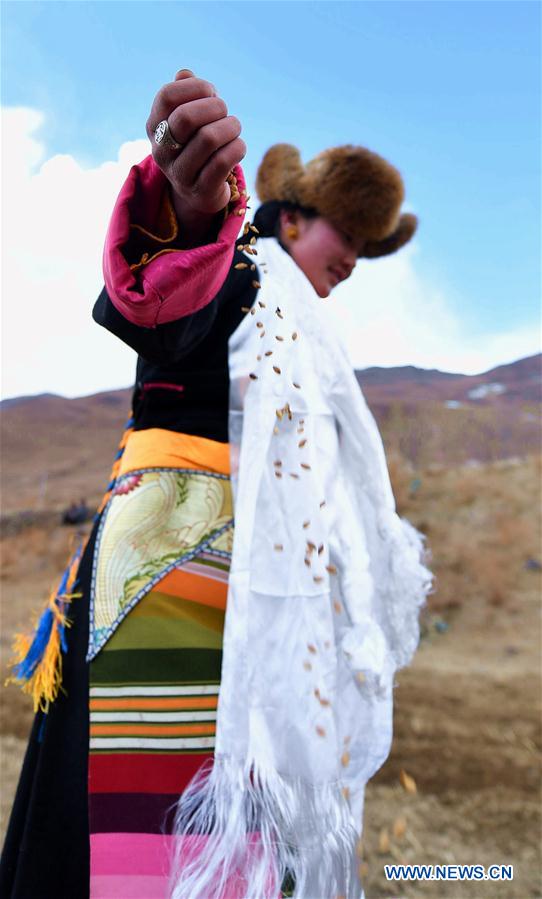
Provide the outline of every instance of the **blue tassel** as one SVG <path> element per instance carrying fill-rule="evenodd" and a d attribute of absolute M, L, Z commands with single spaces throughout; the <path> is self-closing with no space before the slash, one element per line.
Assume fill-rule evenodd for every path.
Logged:
<path fill-rule="evenodd" d="M 38 623 L 33 640 L 26 655 L 13 669 L 16 678 L 22 680 L 29 680 L 42 659 L 51 634 L 53 622 L 53 615 L 52 611 L 48 606 L 43 613 Z"/>

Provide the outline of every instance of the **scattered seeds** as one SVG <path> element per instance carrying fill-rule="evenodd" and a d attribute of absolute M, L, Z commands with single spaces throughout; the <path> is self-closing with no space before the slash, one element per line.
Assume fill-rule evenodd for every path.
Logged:
<path fill-rule="evenodd" d="M 266 308 L 266 304 L 258 300 L 258 303 L 261 308 Z M 253 283 L 255 283 L 254 281 Z"/>
<path fill-rule="evenodd" d="M 279 432 L 279 430 L 277 426 L 276 425 L 273 429 L 273 433 L 276 434 L 280 433 Z"/>
<path fill-rule="evenodd" d="M 307 521 L 303 522 L 303 528 L 305 529 L 310 526 L 310 520 L 305 520 Z"/>
<path fill-rule="evenodd" d="M 274 549 L 277 551 L 282 551 L 283 549 L 283 545 L 281 544 L 274 544 Z"/>
<path fill-rule="evenodd" d="M 404 817 L 400 816 L 395 819 L 393 823 L 393 834 L 396 839 L 401 840 L 405 835 L 407 827 L 407 823 Z"/>
<path fill-rule="evenodd" d="M 301 389 L 300 385 L 298 383 L 294 382 L 292 382 L 294 387 L 300 389 Z"/>
<path fill-rule="evenodd" d="M 257 234 L 259 234 L 260 233 L 258 229 L 251 223 L 249 226 L 252 231 Z"/>
<path fill-rule="evenodd" d="M 242 263 L 239 263 L 235 264 L 234 268 L 238 270 L 242 270 L 248 268 L 248 263 L 240 262 Z"/>
<path fill-rule="evenodd" d="M 347 767 L 350 761 L 350 755 L 348 751 L 344 751 L 341 757 L 341 763 L 343 767 Z"/>
<path fill-rule="evenodd" d="M 305 463 L 300 463 L 301 467 L 308 470 L 311 470 L 311 466 L 309 464 Z"/>
<path fill-rule="evenodd" d="M 277 307 L 275 311 L 279 318 L 283 319 L 284 317 L 281 312 L 280 307 Z"/>
<path fill-rule="evenodd" d="M 326 566 L 326 570 L 330 573 L 332 574 L 336 574 L 337 573 L 337 569 L 335 565 L 331 564 Z"/>
<path fill-rule="evenodd" d="M 253 307 L 251 307 L 250 311 L 252 315 L 255 315 L 256 311 L 256 309 L 253 305 Z"/>
<path fill-rule="evenodd" d="M 261 330 L 260 334 L 260 338 L 264 338 L 263 337 L 265 334 L 265 329 Z"/>
<path fill-rule="evenodd" d="M 318 548 L 318 555 L 322 555 L 321 554 L 324 550 L 324 544 L 320 544 Z"/>
<path fill-rule="evenodd" d="M 324 500 L 322 501 L 321 501 L 319 505 L 320 505 L 320 509 L 321 508 L 326 504 L 326 501 Z"/>
<path fill-rule="evenodd" d="M 259 361 L 263 358 L 262 357 L 261 355 L 257 355 L 257 358 L 256 356 L 257 361 Z"/>
<path fill-rule="evenodd" d="M 293 332 L 292 335 L 292 340 L 296 340 L 298 336 L 297 332 Z"/>
<path fill-rule="evenodd" d="M 401 769 L 399 777 L 401 784 L 406 791 L 407 792 L 413 794 L 417 794 L 417 788 L 415 780 L 403 769 Z"/>
<path fill-rule="evenodd" d="M 291 478 L 299 479 L 299 475 L 296 473 L 289 472 Z"/>
<path fill-rule="evenodd" d="M 378 852 L 381 854 L 385 854 L 389 853 L 390 849 L 390 841 L 388 832 L 387 828 L 382 828 L 380 832 L 378 846 Z"/>
<path fill-rule="evenodd" d="M 253 262 L 251 265 L 250 263 L 250 269 L 251 271 L 255 271 L 256 270 L 256 266 Z"/>
<path fill-rule="evenodd" d="M 342 607 L 341 603 L 337 600 L 334 600 L 333 603 L 334 609 L 337 614 L 341 614 L 342 612 Z"/>
<path fill-rule="evenodd" d="M 272 463 L 276 466 L 282 466 L 282 461 L 280 460 L 276 460 Z"/>
<path fill-rule="evenodd" d="M 319 583 L 320 583 L 325 580 L 323 576 L 314 576 L 313 578 L 314 582 Z"/>
<path fill-rule="evenodd" d="M 282 478 L 282 473 L 280 471 L 276 470 L 275 472 L 275 476 L 278 478 Z"/>
<path fill-rule="evenodd" d="M 306 445 L 307 441 L 307 439 L 305 438 L 300 441 L 299 440 L 298 446 L 301 448 Z"/>
<path fill-rule="evenodd" d="M 268 356 L 272 355 L 273 351 L 269 350 L 270 351 L 266 351 L 264 355 L 267 356 Z"/>
<path fill-rule="evenodd" d="M 317 650 L 314 644 L 310 643 L 306 645 L 308 649 L 312 654 L 316 654 L 317 652 Z"/>
<path fill-rule="evenodd" d="M 246 313 L 251 311 L 251 307 L 249 307 L 243 306 L 242 308 L 241 306 L 241 311 L 245 312 Z"/>
<path fill-rule="evenodd" d="M 348 802 L 350 795 L 350 791 L 348 787 L 344 786 L 341 790 L 343 796 Z"/>
<path fill-rule="evenodd" d="M 311 670 L 312 670 L 312 664 L 308 661 L 304 661 L 303 664 L 304 669 L 308 671 Z"/>
<path fill-rule="evenodd" d="M 324 728 L 322 726 L 318 725 L 315 728 L 316 732 L 319 736 L 324 737 L 326 736 L 326 732 Z"/>
<path fill-rule="evenodd" d="M 252 281 L 252 286 L 257 289 L 261 288 L 261 284 L 259 281 L 255 280 Z"/>
<path fill-rule="evenodd" d="M 358 682 L 358 683 L 362 684 L 365 682 L 366 678 L 365 674 L 363 672 L 359 672 L 356 674 L 356 678 Z"/>
<path fill-rule="evenodd" d="M 279 335 L 275 335 L 275 338 L 279 341 L 283 341 L 284 339 L 283 337 Z"/>
<path fill-rule="evenodd" d="M 259 378 L 258 377 L 255 373 L 250 373 L 249 376 L 249 377 L 254 380 Z"/>
<path fill-rule="evenodd" d="M 277 366 L 273 366 L 273 370 L 278 374 L 281 374 L 281 369 Z"/>

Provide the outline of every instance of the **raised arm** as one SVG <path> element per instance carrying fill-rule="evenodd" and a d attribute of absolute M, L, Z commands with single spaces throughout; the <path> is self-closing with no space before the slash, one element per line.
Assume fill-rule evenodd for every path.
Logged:
<path fill-rule="evenodd" d="M 126 321 L 141 328 L 154 328 L 201 312 L 218 293 L 228 273 L 246 204 L 244 177 L 239 164 L 247 149 L 239 136 L 241 127 L 237 118 L 227 115 L 227 107 L 212 85 L 182 69 L 173 81 L 161 88 L 154 100 L 146 130 L 151 139 L 152 155 L 132 168 L 117 200 L 107 234 L 103 260 L 106 298 Z M 154 134 L 160 122 L 167 122 L 166 138 L 158 144 Z M 181 146 L 167 146 L 170 139 Z"/>

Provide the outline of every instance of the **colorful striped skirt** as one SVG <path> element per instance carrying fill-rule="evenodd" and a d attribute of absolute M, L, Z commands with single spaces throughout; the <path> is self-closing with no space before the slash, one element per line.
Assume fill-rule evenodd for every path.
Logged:
<path fill-rule="evenodd" d="M 125 450 L 123 464 L 97 536 L 91 595 L 90 728 L 89 769 L 90 899 L 166 899 L 174 806 L 193 774 L 205 763 L 212 764 L 221 664 L 222 640 L 233 532 L 228 446 L 201 438 L 157 430 L 132 433 Z"/>

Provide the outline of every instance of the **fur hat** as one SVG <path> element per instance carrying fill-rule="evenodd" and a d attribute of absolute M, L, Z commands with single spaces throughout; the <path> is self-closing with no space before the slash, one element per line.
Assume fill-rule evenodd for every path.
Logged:
<path fill-rule="evenodd" d="M 363 147 L 348 145 L 326 149 L 304 166 L 297 148 L 289 144 L 275 144 L 265 154 L 257 172 L 256 185 L 258 196 L 262 203 L 269 201 L 284 201 L 314 210 L 341 230 L 350 234 L 361 247 L 358 256 L 373 258 L 393 253 L 410 240 L 417 229 L 417 216 L 399 212 L 404 198 L 404 184 L 399 171 L 377 154 Z"/>

